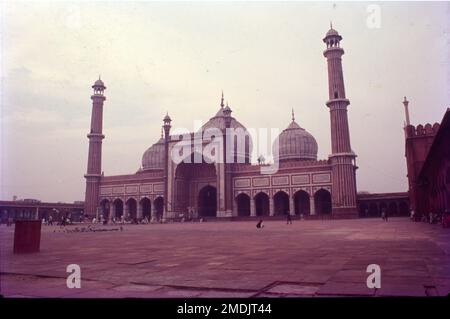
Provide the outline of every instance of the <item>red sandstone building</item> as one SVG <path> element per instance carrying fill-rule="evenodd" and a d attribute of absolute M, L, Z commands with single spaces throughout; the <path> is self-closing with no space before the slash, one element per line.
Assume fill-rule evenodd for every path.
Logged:
<path fill-rule="evenodd" d="M 123 218 L 175 219 L 184 214 L 192 214 L 197 218 L 211 217 L 226 218 L 238 216 L 274 216 L 287 214 L 313 216 L 327 215 L 339 218 L 358 216 L 356 181 L 356 155 L 351 148 L 347 112 L 347 108 L 350 103 L 345 93 L 341 58 L 345 51 L 339 46 L 342 38 L 332 27 L 322 41 L 327 45 L 324 54 L 328 64 L 329 99 L 326 103 L 330 113 L 331 135 L 331 155 L 326 159 L 317 159 L 317 143 L 313 136 L 298 124 L 293 115 L 291 123 L 277 137 L 279 170 L 271 175 L 261 174 L 261 165 L 251 164 L 251 137 L 246 137 L 244 150 L 235 154 L 243 160 L 239 163 L 219 162 L 209 163 L 204 160 L 199 163 L 174 163 L 169 156 L 178 141 L 170 133 L 172 120 L 167 114 L 163 121 L 163 136 L 143 153 L 141 168 L 134 174 L 115 176 L 103 176 L 101 168 L 102 144 L 103 137 L 102 120 L 105 85 L 100 79 L 93 84 L 91 130 L 88 135 L 89 149 L 86 183 L 85 213 L 91 216 L 101 215 L 109 220 Z M 200 130 L 200 138 L 208 128 L 218 128 L 226 139 L 226 129 L 235 128 L 247 129 L 232 114 L 230 107 L 223 104 L 223 95 L 219 110 Z M 192 132 L 193 146 L 199 132 Z M 203 148 L 208 145 L 200 141 Z M 189 157 L 197 156 L 193 152 Z M 228 157 L 225 150 L 224 158 Z"/>
<path fill-rule="evenodd" d="M 450 109 L 447 109 L 440 125 L 439 123 L 414 126 L 410 124 L 409 115 L 408 102 L 405 97 L 403 104 L 405 108 L 406 121 L 404 129 L 405 133 L 405 153 L 407 164 L 408 190 L 411 203 L 411 209 L 420 215 L 427 215 L 430 213 L 441 213 L 450 211 Z"/>
<path fill-rule="evenodd" d="M 18 220 L 40 220 L 44 219 L 48 221 L 50 216 L 52 217 L 55 222 L 59 221 L 64 218 L 69 218 L 73 221 L 81 221 L 84 215 L 84 202 L 65 203 L 57 202 L 59 203 L 44 202 L 34 199 L 23 199 L 21 200 L 16 200 L 8 201 L 0 200 L 0 223 L 6 223 L 9 218 L 13 219 L 13 221 Z"/>

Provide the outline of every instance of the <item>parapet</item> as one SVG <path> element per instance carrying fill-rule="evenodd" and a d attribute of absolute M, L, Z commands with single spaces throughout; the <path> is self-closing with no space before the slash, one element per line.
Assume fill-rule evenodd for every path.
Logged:
<path fill-rule="evenodd" d="M 428 123 L 424 125 L 420 124 L 415 127 L 416 126 L 410 125 L 406 126 L 405 128 L 407 137 L 409 138 L 416 137 L 425 137 L 432 136 L 436 135 L 436 134 L 439 129 L 440 125 L 437 122 L 432 125 Z"/>

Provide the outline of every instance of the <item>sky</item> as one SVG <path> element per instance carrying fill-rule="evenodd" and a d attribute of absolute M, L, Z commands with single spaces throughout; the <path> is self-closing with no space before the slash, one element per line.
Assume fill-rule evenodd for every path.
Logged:
<path fill-rule="evenodd" d="M 185 2 L 24 2 L 2 1 L 1 9 L 0 199 L 9 200 L 13 197 L 70 202 L 84 199 L 85 180 L 91 107 L 91 86 L 100 74 L 107 87 L 104 111 L 103 172 L 107 175 L 134 173 L 141 166 L 142 153 L 159 139 L 163 116 L 169 111 L 173 126 L 192 130 L 195 120 L 206 121 L 218 111 L 222 89 L 236 119 L 249 128 L 287 128 L 293 107 L 297 123 L 315 137 L 319 146 L 318 159 L 326 159 L 331 151 L 329 111 L 325 104 L 328 98 L 327 65 L 323 53 L 325 46 L 322 41 L 331 21 L 342 36 L 344 81 L 350 104 L 348 111 L 352 147 L 357 156 L 357 191 L 382 192 L 407 191 L 403 125 L 405 118 L 402 102 L 404 95 L 410 100 L 411 124 L 440 122 L 450 102 L 450 56 L 449 27 L 450 7 L 448 3 L 396 2 Z"/>

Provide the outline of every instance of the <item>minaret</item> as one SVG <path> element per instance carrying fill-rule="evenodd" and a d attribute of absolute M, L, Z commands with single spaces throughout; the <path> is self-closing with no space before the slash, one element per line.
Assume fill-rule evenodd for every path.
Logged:
<path fill-rule="evenodd" d="M 224 186 L 225 214 L 229 216 L 232 214 L 233 207 L 232 170 L 232 164 L 233 158 L 230 157 L 231 154 L 227 154 L 228 149 L 227 143 L 230 143 L 231 135 L 230 137 L 231 119 L 232 121 L 231 115 L 232 111 L 227 102 L 225 108 L 223 108 L 223 112 L 225 119 L 225 131 L 223 137 L 223 147 L 224 153 L 223 157 L 224 163 L 224 173 L 225 175 Z M 222 105 L 223 103 L 223 92 L 222 94 Z"/>
<path fill-rule="evenodd" d="M 405 95 L 403 102 L 404 107 L 405 111 L 406 125 L 404 126 L 409 126 L 410 124 L 409 107 L 408 109 L 409 102 L 406 97 Z"/>
<path fill-rule="evenodd" d="M 164 206 L 163 219 L 170 217 L 168 213 L 169 207 L 169 159 L 170 161 L 169 154 L 169 145 L 170 139 L 171 119 L 167 112 L 166 115 L 163 119 L 164 139 L 165 150 L 164 157 Z"/>
<path fill-rule="evenodd" d="M 345 94 L 345 91 L 341 58 L 345 51 L 339 46 L 342 38 L 332 26 L 323 40 L 326 45 L 326 49 L 323 54 L 327 59 L 328 67 L 329 99 L 326 103 L 330 111 L 331 137 L 332 154 L 330 155 L 330 159 L 332 167 L 332 204 L 333 214 L 337 217 L 357 217 L 356 198 L 356 179 L 355 172 L 357 168 L 355 164 L 355 160 L 356 156 L 351 148 L 347 112 L 347 107 L 350 103 Z"/>
<path fill-rule="evenodd" d="M 99 190 L 101 175 L 101 173 L 102 140 L 106 137 L 102 134 L 103 108 L 103 104 L 106 98 L 103 93 L 106 88 L 102 80 L 99 78 L 92 87 L 94 91 L 91 97 L 92 101 L 91 127 L 90 132 L 87 136 L 89 140 L 88 162 L 87 167 L 87 173 L 85 174 L 86 182 L 85 205 L 85 213 L 91 217 L 96 216 L 98 204 L 99 204 Z"/>

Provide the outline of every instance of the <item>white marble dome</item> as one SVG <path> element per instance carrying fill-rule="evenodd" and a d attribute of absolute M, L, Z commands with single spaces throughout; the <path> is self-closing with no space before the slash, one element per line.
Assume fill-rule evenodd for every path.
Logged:
<path fill-rule="evenodd" d="M 278 136 L 273 145 L 274 160 L 281 160 L 279 161 L 288 160 L 317 160 L 318 145 L 315 139 L 311 134 L 301 127 L 293 119 L 288 127 Z M 278 157 L 275 151 L 277 144 L 279 148 Z"/>
<path fill-rule="evenodd" d="M 142 158 L 142 169 L 145 170 L 153 170 L 164 169 L 164 153 L 165 149 L 164 140 L 162 137 L 159 140 L 145 151 Z"/>
<path fill-rule="evenodd" d="M 207 129 L 216 128 L 222 131 L 224 131 L 226 127 L 226 119 L 227 115 L 223 112 L 227 110 L 231 112 L 229 105 L 220 108 L 216 114 L 207 122 L 199 129 L 203 132 Z M 238 146 L 237 138 L 235 138 L 235 143 L 234 147 L 235 157 L 234 161 L 237 162 L 251 163 L 251 158 L 252 148 L 253 146 L 251 137 L 248 133 L 248 135 L 244 136 L 245 140 L 245 151 L 241 152 L 240 148 Z M 237 129 L 242 129 L 243 132 L 247 132 L 246 127 L 233 117 L 231 116 L 230 128 Z"/>

